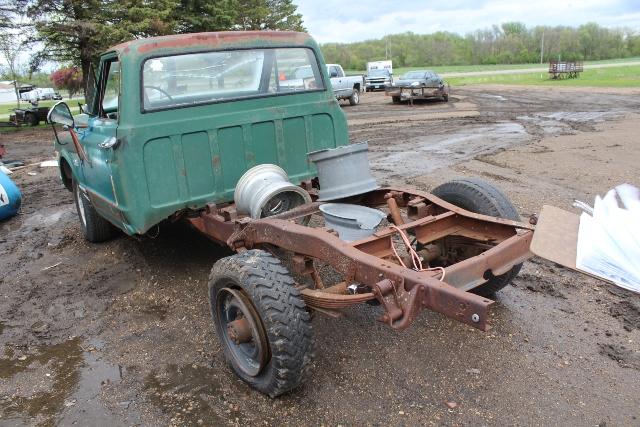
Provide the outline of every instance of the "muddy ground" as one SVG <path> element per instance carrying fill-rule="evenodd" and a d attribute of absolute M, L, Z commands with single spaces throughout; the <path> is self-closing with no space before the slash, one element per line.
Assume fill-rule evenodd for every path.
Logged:
<path fill-rule="evenodd" d="M 310 380 L 296 392 L 274 400 L 257 393 L 236 378 L 224 364 L 218 340 L 212 331 L 206 294 L 206 277 L 214 261 L 230 253 L 181 224 L 163 228 L 157 239 L 136 239 L 123 236 L 105 244 L 88 244 L 81 236 L 71 196 L 57 179 L 55 170 L 32 167 L 13 174 L 25 197 L 21 214 L 0 224 L 0 425 L 281 425 L 507 425 L 639 425 L 640 410 L 640 297 L 536 258 L 526 264 L 515 283 L 501 292 L 493 316 L 494 329 L 486 334 L 431 312 L 424 312 L 411 328 L 399 334 L 375 321 L 378 309 L 367 305 L 350 310 L 348 317 L 336 320 L 317 316 L 313 321 L 317 355 Z M 496 87 L 489 90 L 471 87 L 454 91 L 450 103 L 427 102 L 413 107 L 392 104 L 381 93 L 365 94 L 359 107 L 346 107 L 352 141 L 368 140 L 374 173 L 381 182 L 429 189 L 455 176 L 479 176 L 503 188 L 525 218 L 547 203 L 568 209 L 573 198 L 589 201 L 622 181 L 639 185 L 639 91 Z M 32 162 L 52 158 L 52 136 L 48 129 L 0 134 L 10 157 Z"/>

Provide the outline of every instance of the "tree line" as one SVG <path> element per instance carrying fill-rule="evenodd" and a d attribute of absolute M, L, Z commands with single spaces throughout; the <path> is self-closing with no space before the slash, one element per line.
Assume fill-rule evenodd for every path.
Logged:
<path fill-rule="evenodd" d="M 79 67 L 84 80 L 97 56 L 111 46 L 132 39 L 173 34 L 230 30 L 287 30 L 304 31 L 302 16 L 291 0 L 0 0 L 0 44 L 5 43 L 10 51 L 28 50 L 32 52 L 28 63 L 22 69 L 30 76 L 36 72 L 48 61 Z"/>
<path fill-rule="evenodd" d="M 464 35 L 448 32 L 438 32 L 430 34 L 417 34 L 410 32 L 385 36 L 380 39 L 349 43 L 327 43 L 320 46 L 328 63 L 339 63 L 345 68 L 355 70 L 366 70 L 366 62 L 375 60 L 392 59 L 395 67 L 415 67 L 451 65 L 502 64 L 532 63 L 541 62 L 541 48 L 543 62 L 560 59 L 565 60 L 597 60 L 640 56 L 640 34 L 629 29 L 602 27 L 595 23 L 588 23 L 578 27 L 556 26 L 539 26 L 528 28 L 521 22 L 509 22 Z"/>

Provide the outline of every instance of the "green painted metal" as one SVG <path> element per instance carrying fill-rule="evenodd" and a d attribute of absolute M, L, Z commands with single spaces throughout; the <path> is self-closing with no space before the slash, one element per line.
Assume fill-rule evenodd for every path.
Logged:
<path fill-rule="evenodd" d="M 86 129 L 76 129 L 88 158 L 83 162 L 74 151 L 72 144 L 56 146 L 62 158 L 66 159 L 80 184 L 87 192 L 99 213 L 129 234 L 142 234 L 158 223 L 184 208 L 200 209 L 210 202 L 232 202 L 236 183 L 244 172 L 257 164 L 272 163 L 283 167 L 292 182 L 297 183 L 316 176 L 316 169 L 306 156 L 308 152 L 348 144 L 348 131 L 345 115 L 333 95 L 324 60 L 315 41 L 307 34 L 288 32 L 227 32 L 182 35 L 136 40 L 116 46 L 102 56 L 98 76 L 102 75 L 106 63 L 116 57 L 120 62 L 120 94 L 117 118 L 90 117 Z M 150 112 L 142 112 L 141 72 L 144 61 L 153 57 L 204 51 L 279 47 L 307 47 L 316 54 L 325 90 L 239 100 Z M 106 149 L 98 146 L 114 136 L 119 140 L 116 148 Z"/>

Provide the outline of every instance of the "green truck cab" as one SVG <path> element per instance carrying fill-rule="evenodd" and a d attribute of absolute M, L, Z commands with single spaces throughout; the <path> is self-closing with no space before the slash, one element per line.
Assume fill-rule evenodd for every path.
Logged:
<path fill-rule="evenodd" d="M 284 169 L 292 183 L 299 183 L 316 176 L 316 171 L 306 154 L 310 152 L 349 144 L 346 117 L 334 97 L 324 60 L 316 42 L 305 33 L 260 31 L 187 34 L 135 40 L 115 46 L 102 55 L 94 75 L 90 78 L 84 114 L 74 117 L 66 104 L 58 103 L 51 111 L 50 120 L 64 126 L 64 131 L 56 131 L 55 149 L 58 154 L 61 177 L 66 187 L 73 191 L 83 231 L 90 241 L 98 242 L 110 238 L 114 226 L 131 235 L 142 234 L 178 212 L 201 209 L 208 203 L 232 202 L 236 183 L 245 171 L 258 164 L 277 164 Z M 311 75 L 299 80 L 294 73 L 301 67 L 311 67 Z"/>

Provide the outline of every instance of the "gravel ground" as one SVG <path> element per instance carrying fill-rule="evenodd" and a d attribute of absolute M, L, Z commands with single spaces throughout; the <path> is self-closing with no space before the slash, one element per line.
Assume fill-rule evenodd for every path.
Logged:
<path fill-rule="evenodd" d="M 214 261 L 231 253 L 181 224 L 163 228 L 157 239 L 121 237 L 102 245 L 89 244 L 82 238 L 70 193 L 63 188 L 54 169 L 34 166 L 13 174 L 25 197 L 21 214 L 0 224 L 0 380 L 0 425 L 416 425 L 638 425 L 640 386 L 640 297 L 607 284 L 536 258 L 527 263 L 514 283 L 499 294 L 490 332 L 484 333 L 431 312 L 423 312 L 409 330 L 398 333 L 375 321 L 380 309 L 366 305 L 351 309 L 345 318 L 331 319 L 316 315 L 313 321 L 317 353 L 311 376 L 303 387 L 278 399 L 269 399 L 246 386 L 225 366 L 217 337 L 213 333 L 206 296 L 207 276 Z M 349 118 L 351 141 L 369 140 L 372 169 L 380 182 L 429 189 L 455 176 L 479 176 L 501 187 L 511 197 L 523 217 L 539 211 L 544 203 L 568 209 L 573 198 L 589 201 L 622 181 L 639 185 L 640 147 L 638 143 L 640 98 L 635 90 L 519 88 L 505 86 L 490 89 L 469 87 L 453 91 L 450 103 L 424 102 L 413 107 L 392 104 L 382 93 L 366 93 L 358 107 L 343 106 Z M 52 134 L 47 129 L 0 134 L 9 156 L 29 163 L 52 158 Z"/>

